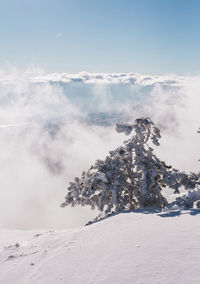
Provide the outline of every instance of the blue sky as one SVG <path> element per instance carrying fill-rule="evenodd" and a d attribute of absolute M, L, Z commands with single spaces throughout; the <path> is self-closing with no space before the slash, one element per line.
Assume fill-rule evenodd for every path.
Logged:
<path fill-rule="evenodd" d="M 176 73 L 181 74 L 200 74 L 200 0 L 195 0 L 0 0 L 0 70 L 10 64 L 22 69 L 32 65 L 37 65 L 49 72 L 77 72 L 85 70 L 91 72 L 134 72 L 154 74 Z"/>

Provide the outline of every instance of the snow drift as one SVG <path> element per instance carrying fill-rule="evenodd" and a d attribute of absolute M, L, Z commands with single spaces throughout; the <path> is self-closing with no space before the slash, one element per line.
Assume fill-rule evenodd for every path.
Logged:
<path fill-rule="evenodd" d="M 175 211 L 159 213 L 137 211 L 128 213 L 122 213 L 95 224 L 89 226 L 73 229 L 64 230 L 32 231 L 16 231 L 0 230 L 0 283 L 12 284 L 31 283 L 37 284 L 42 283 L 62 283 L 69 284 L 73 283 L 80 284 L 84 283 L 101 284 L 113 283 L 120 284 L 124 283 L 147 284 L 151 283 L 158 284 L 162 283 L 169 284 L 187 284 L 189 283 L 198 284 L 200 279 L 199 260 L 200 247 L 199 243 L 200 229 L 197 225 L 199 222 L 200 210 L 194 210 L 188 211 Z"/>

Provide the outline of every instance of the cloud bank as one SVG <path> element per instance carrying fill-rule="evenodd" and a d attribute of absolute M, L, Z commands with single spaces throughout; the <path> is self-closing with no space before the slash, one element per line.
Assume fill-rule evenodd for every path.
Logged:
<path fill-rule="evenodd" d="M 0 228 L 49 228 L 53 227 L 64 228 L 81 225 L 96 213 L 86 208 L 69 208 L 63 209 L 59 207 L 66 193 L 67 183 L 86 169 L 98 158 L 104 158 L 108 151 L 122 143 L 125 137 L 116 133 L 114 129 L 115 123 L 122 120 L 129 121 L 141 116 L 150 116 L 160 128 L 162 135 L 161 146 L 156 150 L 159 156 L 168 163 L 182 170 L 195 171 L 199 170 L 198 158 L 200 158 L 198 129 L 200 125 L 199 109 L 200 103 L 200 77 L 182 77 L 174 75 L 160 76 L 149 76 L 137 74 L 102 74 L 82 72 L 78 74 L 51 74 L 47 75 L 37 70 L 30 70 L 22 73 L 15 69 L 8 72 L 0 71 L 0 145 L 1 149 L 0 160 Z"/>

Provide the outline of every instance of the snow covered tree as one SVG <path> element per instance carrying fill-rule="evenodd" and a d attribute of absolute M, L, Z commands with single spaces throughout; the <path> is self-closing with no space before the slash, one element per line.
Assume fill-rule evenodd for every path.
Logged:
<path fill-rule="evenodd" d="M 194 174 L 188 175 L 168 166 L 155 155 L 152 148 L 147 144 L 151 141 L 155 146 L 159 146 L 159 140 L 161 137 L 159 128 L 157 128 L 150 118 L 138 118 L 133 124 L 123 123 L 116 124 L 116 131 L 120 133 L 122 132 L 128 135 L 133 134 L 131 138 L 125 141 L 123 145 L 111 151 L 104 161 L 98 159 L 95 163 L 89 170 L 83 172 L 80 178 L 76 177 L 69 185 L 67 194 L 65 198 L 65 202 L 61 204 L 62 207 L 80 205 L 90 205 L 92 209 L 97 208 L 107 214 L 127 210 L 148 207 L 162 208 L 167 206 L 168 202 L 161 192 L 163 188 L 167 186 L 171 188 L 177 193 L 182 185 L 187 189 L 196 187 L 196 177 Z"/>

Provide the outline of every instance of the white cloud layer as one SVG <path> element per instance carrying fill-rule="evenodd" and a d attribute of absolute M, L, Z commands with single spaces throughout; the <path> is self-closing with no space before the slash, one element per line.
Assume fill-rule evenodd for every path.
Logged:
<path fill-rule="evenodd" d="M 82 224 L 95 214 L 86 208 L 79 209 L 60 209 L 59 204 L 63 201 L 66 191 L 67 183 L 86 169 L 98 158 L 104 158 L 107 152 L 121 143 L 125 137 L 114 132 L 114 122 L 121 120 L 133 120 L 140 116 L 150 116 L 161 129 L 163 136 L 160 147 L 156 151 L 166 162 L 186 171 L 198 171 L 200 166 L 197 160 L 200 156 L 199 141 L 197 130 L 200 125 L 199 109 L 200 103 L 200 77 L 182 77 L 174 75 L 162 76 L 148 76 L 136 74 L 101 74 L 84 72 L 77 74 L 53 74 L 47 75 L 37 70 L 32 70 L 22 73 L 15 69 L 8 72 L 0 71 L 0 145 L 1 149 L 0 158 L 0 227 L 30 228 L 59 227 L 63 228 Z"/>

